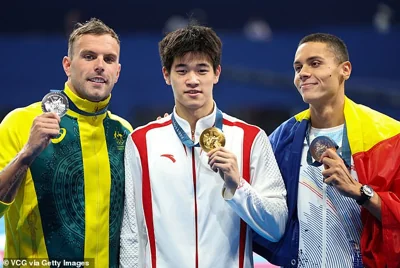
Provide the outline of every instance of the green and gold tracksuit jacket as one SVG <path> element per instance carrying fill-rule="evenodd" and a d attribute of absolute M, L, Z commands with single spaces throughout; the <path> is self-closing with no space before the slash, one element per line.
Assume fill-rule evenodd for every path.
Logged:
<path fill-rule="evenodd" d="M 128 122 L 110 113 L 107 109 L 110 97 L 102 102 L 94 103 L 80 98 L 74 94 L 66 84 L 64 90 L 69 99 L 69 110 L 60 123 L 60 133 L 36 159 L 30 167 L 15 199 L 10 203 L 0 202 L 0 215 L 5 217 L 6 241 L 4 258 L 13 258 L 82 261 L 87 258 L 92 267 L 118 267 L 119 238 L 123 212 L 124 186 L 124 151 L 126 138 L 133 129 Z M 0 125 L 0 171 L 21 151 L 28 140 L 32 123 L 35 117 L 42 113 L 40 102 L 26 107 L 17 109 L 8 114 Z"/>

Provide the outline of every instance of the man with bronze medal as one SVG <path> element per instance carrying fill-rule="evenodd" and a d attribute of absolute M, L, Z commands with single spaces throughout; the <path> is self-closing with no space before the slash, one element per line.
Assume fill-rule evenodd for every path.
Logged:
<path fill-rule="evenodd" d="M 120 42 L 116 33 L 101 21 L 94 18 L 82 24 L 78 23 L 68 39 L 68 56 L 64 57 L 62 63 L 68 79 L 63 90 L 52 90 L 43 97 L 42 101 L 10 112 L 0 125 L 1 148 L 0 153 L 0 214 L 5 217 L 6 231 L 5 259 L 24 260 L 47 267 L 46 263 L 70 261 L 91 267 L 118 267 L 119 261 L 118 248 L 123 209 L 124 166 L 123 162 L 125 141 L 132 128 L 126 121 L 110 113 L 108 106 L 113 88 L 118 79 L 121 68 L 119 62 Z"/>
<path fill-rule="evenodd" d="M 188 26 L 168 34 L 159 44 L 163 75 L 167 85 L 172 85 L 175 102 L 175 106 L 171 115 L 138 128 L 131 134 L 126 143 L 125 164 L 126 179 L 125 190 L 125 208 L 121 238 L 121 267 L 252 267 L 252 230 L 271 241 L 278 241 L 285 227 L 287 216 L 286 191 L 266 134 L 263 130 L 224 113 L 217 106 L 213 98 L 213 86 L 218 82 L 221 71 L 220 61 L 222 44 L 220 39 L 212 29 L 200 26 Z"/>
<path fill-rule="evenodd" d="M 345 96 L 345 81 L 349 79 L 352 68 L 345 43 L 335 35 L 316 33 L 305 37 L 299 42 L 294 61 L 294 84 L 305 102 L 309 104 L 309 109 L 296 115 L 277 128 L 270 136 L 273 149 L 287 188 L 289 218 L 285 233 L 279 243 L 273 243 L 256 234 L 254 250 L 274 264 L 286 267 L 391 267 L 400 267 L 400 168 L 400 122 L 362 105 L 356 104 Z"/>

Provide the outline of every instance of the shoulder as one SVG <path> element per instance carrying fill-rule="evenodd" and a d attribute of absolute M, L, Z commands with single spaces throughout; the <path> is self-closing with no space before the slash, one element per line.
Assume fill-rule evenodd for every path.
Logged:
<path fill-rule="evenodd" d="M 281 151 L 286 147 L 291 145 L 294 141 L 296 136 L 301 137 L 297 136 L 303 132 L 304 134 L 307 127 L 309 121 L 307 117 L 306 118 L 294 116 L 284 122 L 273 131 L 269 137 L 271 144 L 273 148 L 274 152 Z"/>
<path fill-rule="evenodd" d="M 17 108 L 9 112 L 4 118 L 1 123 L 1 125 L 5 125 L 10 126 L 14 125 L 17 123 L 19 125 L 31 125 L 34 118 L 42 113 L 41 107 L 41 103 L 37 102 L 25 107 Z"/>
<path fill-rule="evenodd" d="M 249 132 L 258 133 L 263 130 L 262 129 L 256 125 L 250 124 L 242 120 L 232 116 L 225 113 L 223 113 L 223 125 L 232 127 L 236 127 L 240 128 L 245 132 Z"/>
<path fill-rule="evenodd" d="M 282 138 L 283 136 L 287 136 L 293 134 L 294 134 L 298 127 L 302 122 L 306 122 L 307 119 L 303 118 L 298 118 L 297 115 L 290 118 L 281 124 L 271 133 L 270 137 L 271 139 Z"/>
<path fill-rule="evenodd" d="M 168 116 L 157 120 L 155 120 L 150 122 L 145 125 L 140 126 L 134 129 L 134 130 L 131 135 L 132 138 L 135 139 L 133 138 L 145 137 L 146 134 L 150 131 L 156 129 L 160 130 L 161 129 L 172 124 L 171 115 Z"/>
<path fill-rule="evenodd" d="M 358 112 L 359 114 L 363 114 L 364 116 L 378 125 L 394 126 L 399 127 L 400 127 L 400 122 L 394 119 L 389 116 L 384 114 L 369 107 L 360 104 L 356 104 L 358 108 Z"/>
<path fill-rule="evenodd" d="M 109 111 L 108 110 L 108 114 L 110 118 L 110 119 L 114 120 L 118 122 L 129 131 L 130 134 L 133 130 L 132 126 L 131 125 L 128 121 L 121 117 L 117 115 L 113 114 Z"/>
<path fill-rule="evenodd" d="M 352 138 L 349 136 L 359 136 L 367 138 L 367 140 L 373 140 L 372 144 L 381 140 L 389 138 L 396 135 L 400 132 L 400 122 L 382 113 L 360 104 L 357 104 L 349 100 L 345 109 L 345 118 L 348 125 L 349 138 Z M 373 139 L 370 137 L 374 137 Z"/>

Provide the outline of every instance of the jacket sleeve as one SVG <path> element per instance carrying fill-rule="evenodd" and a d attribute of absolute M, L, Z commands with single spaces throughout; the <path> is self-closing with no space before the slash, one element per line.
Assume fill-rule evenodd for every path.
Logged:
<path fill-rule="evenodd" d="M 137 195 L 136 191 L 140 189 L 135 189 L 135 180 L 141 177 L 141 170 L 140 161 L 137 160 L 138 156 L 138 152 L 130 135 L 126 143 L 124 160 L 125 164 L 125 187 L 124 210 L 120 241 L 120 267 L 124 267 L 135 268 L 144 267 L 143 263 L 143 247 L 140 242 L 138 230 L 137 211 L 140 211 L 137 200 Z"/>
<path fill-rule="evenodd" d="M 253 142 L 250 157 L 250 183 L 248 183 L 242 178 L 239 186 L 232 198 L 226 201 L 250 227 L 263 237 L 273 242 L 278 241 L 284 232 L 288 215 L 288 211 L 286 201 L 286 192 L 283 180 L 280 172 L 269 141 L 267 136 L 263 130 L 260 130 Z"/>
<path fill-rule="evenodd" d="M 0 172 L 13 160 L 22 149 L 26 142 L 29 135 L 29 131 L 32 122 L 25 116 L 21 109 L 17 109 L 9 113 L 3 120 L 0 125 Z M 7 211 L 13 202 L 9 203 L 5 203 L 0 201 L 0 217 L 4 216 Z M 28 174 L 30 171 L 28 168 Z M 21 183 L 25 183 L 25 179 L 24 181 Z"/>

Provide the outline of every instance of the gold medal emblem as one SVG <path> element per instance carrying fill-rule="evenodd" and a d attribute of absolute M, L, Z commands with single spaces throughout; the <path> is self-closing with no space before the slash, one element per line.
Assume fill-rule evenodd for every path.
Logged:
<path fill-rule="evenodd" d="M 206 129 L 201 133 L 199 142 L 202 149 L 206 152 L 208 152 L 216 148 L 225 146 L 225 137 L 222 131 L 219 129 L 215 127 L 211 127 Z"/>

